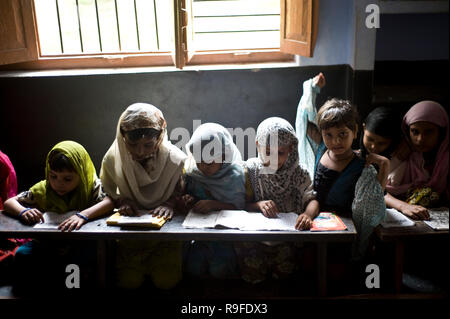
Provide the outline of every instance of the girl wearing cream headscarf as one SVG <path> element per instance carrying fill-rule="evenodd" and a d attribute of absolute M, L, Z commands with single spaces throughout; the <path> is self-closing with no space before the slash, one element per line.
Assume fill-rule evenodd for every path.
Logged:
<path fill-rule="evenodd" d="M 176 189 L 180 179 L 186 155 L 168 140 L 166 129 L 167 125 L 162 113 L 159 109 L 152 105 L 144 103 L 136 103 L 129 106 L 121 115 L 117 127 L 116 138 L 104 157 L 100 175 L 106 193 L 114 199 L 121 214 L 130 215 L 136 214 L 139 209 L 147 210 L 155 215 L 171 218 L 175 204 L 175 197 Z M 128 288 L 137 288 L 144 282 L 145 277 L 149 276 L 157 288 L 168 289 L 176 285 L 181 278 L 181 243 L 175 242 L 131 241 L 120 241 L 118 245 L 117 274 L 119 287 Z"/>

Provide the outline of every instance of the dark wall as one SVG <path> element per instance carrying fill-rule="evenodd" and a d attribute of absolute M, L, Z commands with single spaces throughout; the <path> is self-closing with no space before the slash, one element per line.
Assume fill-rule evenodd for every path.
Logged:
<path fill-rule="evenodd" d="M 322 70 L 327 78 L 327 85 L 318 99 L 319 106 L 329 97 L 352 98 L 352 71 L 347 65 L 322 67 L 299 67 L 253 70 L 185 71 L 125 74 L 15 77 L 0 75 L 0 149 L 9 155 L 17 171 L 19 186 L 19 191 L 28 188 L 43 177 L 45 156 L 55 143 L 68 139 L 74 140 L 86 147 L 99 173 L 102 158 L 114 139 L 117 121 L 122 111 L 129 105 L 135 102 L 147 102 L 158 106 L 163 112 L 168 123 L 168 132 L 177 127 L 183 127 L 191 131 L 195 119 L 205 122 L 217 122 L 229 128 L 256 128 L 261 121 L 270 116 L 279 116 L 285 118 L 294 125 L 297 104 L 302 94 L 302 83 Z"/>
<path fill-rule="evenodd" d="M 380 17 L 380 27 L 377 32 L 375 59 L 378 61 L 386 61 L 399 60 L 403 61 L 440 60 L 447 60 L 449 55 L 449 14 L 448 13 L 418 14 L 382 14 Z"/>

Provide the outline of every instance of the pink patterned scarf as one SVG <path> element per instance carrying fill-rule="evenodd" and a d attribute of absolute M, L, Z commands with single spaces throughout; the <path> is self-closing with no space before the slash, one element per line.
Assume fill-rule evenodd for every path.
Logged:
<path fill-rule="evenodd" d="M 409 133 L 409 126 L 414 123 L 419 122 L 429 122 L 434 124 L 443 129 L 444 133 L 437 151 L 433 169 L 431 175 L 426 172 L 424 168 L 424 160 L 422 152 L 413 151 L 410 156 L 406 161 L 405 173 L 401 184 L 397 186 L 387 185 L 387 190 L 394 195 L 398 195 L 405 194 L 410 187 L 429 187 L 434 191 L 438 192 L 443 197 L 448 198 L 448 179 L 449 157 L 448 149 L 449 145 L 449 139 L 448 116 L 444 108 L 438 103 L 431 101 L 423 101 L 416 104 L 405 114 L 402 124 L 402 131 L 410 144 Z"/>
<path fill-rule="evenodd" d="M 13 166 L 8 156 L 0 151 L 0 209 L 3 209 L 3 204 L 7 199 L 16 195 L 17 193 L 17 180 L 15 171 Z"/>

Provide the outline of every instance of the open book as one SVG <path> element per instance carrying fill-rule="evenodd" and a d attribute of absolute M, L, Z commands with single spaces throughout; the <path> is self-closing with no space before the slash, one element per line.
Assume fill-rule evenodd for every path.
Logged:
<path fill-rule="evenodd" d="M 426 221 L 424 221 L 427 225 L 436 230 L 448 230 L 449 228 L 449 208 L 447 207 L 441 207 L 443 208 L 438 208 L 428 209 L 428 211 L 430 215 L 430 220 Z"/>
<path fill-rule="evenodd" d="M 41 222 L 34 225 L 33 228 L 42 229 L 58 229 L 58 226 L 65 220 L 71 216 L 76 214 L 78 212 L 76 211 L 72 211 L 65 213 L 47 212 L 43 213 L 44 223 Z"/>
<path fill-rule="evenodd" d="M 298 215 L 295 213 L 278 213 L 278 218 L 268 218 L 258 212 L 249 212 L 241 210 L 225 210 L 213 212 L 206 214 L 196 213 L 191 210 L 186 217 L 182 225 L 185 228 L 211 228 L 220 227 L 231 228 L 250 231 L 263 230 L 276 230 L 295 231 L 295 225 Z"/>
<path fill-rule="evenodd" d="M 159 229 L 163 226 L 167 219 L 166 218 L 153 216 L 146 211 L 138 211 L 139 215 L 137 216 L 124 216 L 117 212 L 111 216 L 106 220 L 107 225 L 112 226 L 139 227 L 143 227 Z"/>
<path fill-rule="evenodd" d="M 386 215 L 384 219 L 381 223 L 381 224 L 384 228 L 399 227 L 405 227 L 414 226 L 415 224 L 416 223 L 397 210 L 393 208 L 389 208 L 387 209 L 386 210 Z"/>
<path fill-rule="evenodd" d="M 321 212 L 313 221 L 312 226 L 310 230 L 313 231 L 329 231 L 344 230 L 348 228 L 346 226 L 338 216 L 332 213 L 328 212 Z"/>

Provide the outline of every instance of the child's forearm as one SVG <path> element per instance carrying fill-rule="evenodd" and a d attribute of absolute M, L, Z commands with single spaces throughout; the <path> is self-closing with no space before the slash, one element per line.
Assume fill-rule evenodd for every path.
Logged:
<path fill-rule="evenodd" d="M 24 210 L 28 208 L 28 207 L 23 206 L 18 200 L 18 197 L 16 196 L 8 199 L 4 204 L 4 211 L 10 215 L 13 216 L 18 217 L 20 213 Z"/>
<path fill-rule="evenodd" d="M 236 208 L 236 206 L 232 205 L 234 204 L 219 202 L 221 201 L 217 201 L 216 205 L 215 205 L 216 210 L 235 210 Z"/>
<path fill-rule="evenodd" d="M 386 206 L 392 208 L 393 208 L 401 212 L 404 208 L 404 206 L 406 203 L 401 200 L 396 198 L 390 194 L 388 193 L 383 197 L 385 198 Z"/>
<path fill-rule="evenodd" d="M 316 200 L 311 200 L 307 205 L 306 210 L 305 208 L 304 214 L 309 216 L 312 220 L 313 219 L 318 215 L 319 211 L 319 202 Z"/>
<path fill-rule="evenodd" d="M 307 126 L 307 134 L 316 144 L 320 144 L 322 141 L 322 137 L 318 128 L 315 124 L 308 121 Z"/>
<path fill-rule="evenodd" d="M 94 219 L 102 216 L 110 212 L 114 209 L 114 204 L 113 200 L 109 197 L 107 196 L 100 202 L 80 212 L 82 215 L 88 218 L 88 220 Z"/>
<path fill-rule="evenodd" d="M 390 168 L 389 161 L 387 161 L 381 163 L 380 168 L 378 173 L 377 178 L 383 190 L 385 189 L 387 182 L 388 175 L 389 173 L 389 166 Z"/>
<path fill-rule="evenodd" d="M 245 209 L 248 211 L 260 211 L 260 210 L 256 202 L 247 202 L 245 206 Z"/>

